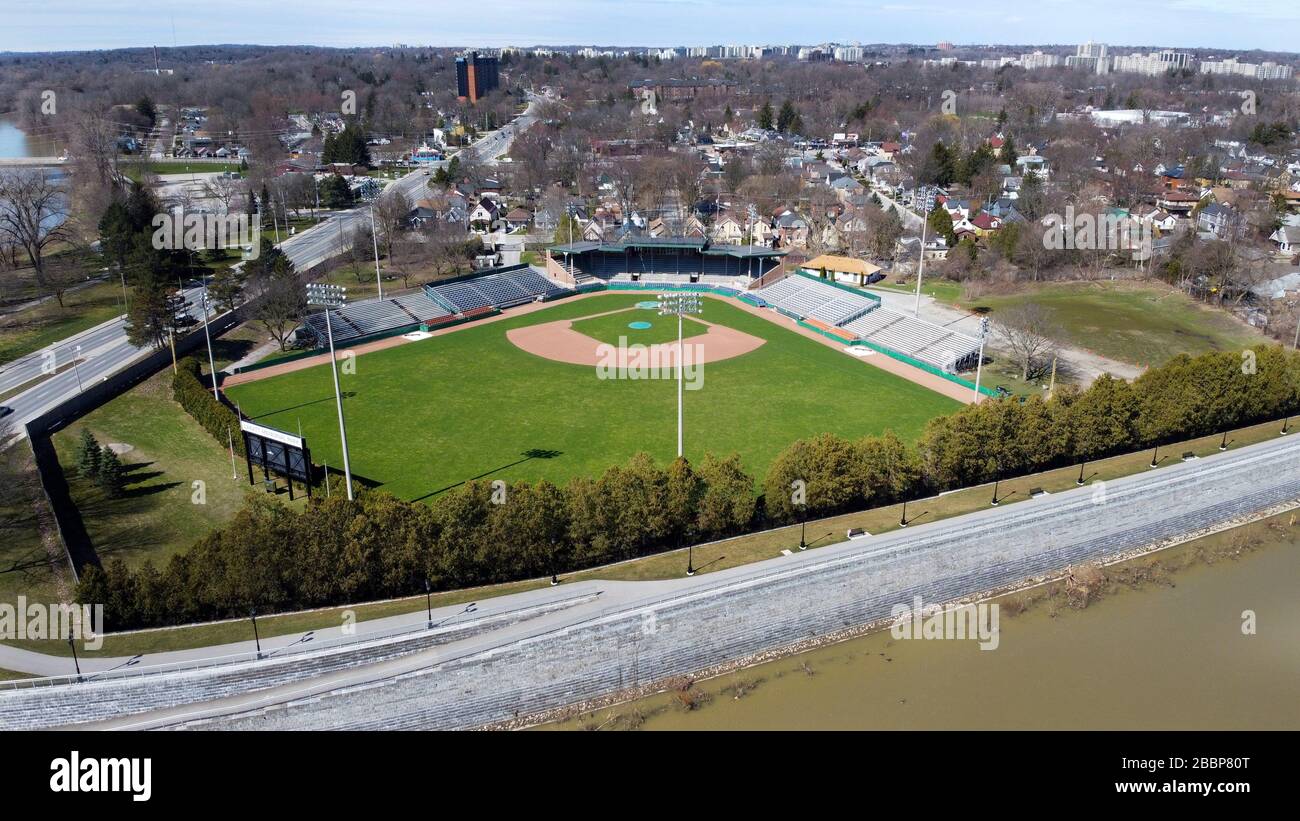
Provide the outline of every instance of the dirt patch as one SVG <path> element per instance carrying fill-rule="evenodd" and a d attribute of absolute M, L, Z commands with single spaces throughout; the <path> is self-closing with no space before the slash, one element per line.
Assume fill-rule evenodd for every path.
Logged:
<path fill-rule="evenodd" d="M 573 322 L 592 317 L 584 317 L 576 320 L 560 320 L 512 329 L 506 332 L 507 339 L 521 350 L 548 359 L 572 364 L 594 366 L 602 364 L 620 367 L 632 367 L 641 357 L 674 368 L 682 355 L 677 342 L 647 345 L 638 345 L 621 348 L 602 342 L 572 329 Z M 684 340 L 687 366 L 721 361 L 746 354 L 762 346 L 765 340 L 725 326 L 696 320 L 709 327 L 707 332 Z"/>

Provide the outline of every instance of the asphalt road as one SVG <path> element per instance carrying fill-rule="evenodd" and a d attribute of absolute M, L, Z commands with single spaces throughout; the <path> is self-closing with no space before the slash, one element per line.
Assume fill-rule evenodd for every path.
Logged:
<path fill-rule="evenodd" d="M 126 338 L 124 317 L 120 317 L 11 362 L 0 365 L 0 395 L 40 378 L 52 365 L 56 368 L 76 358 L 77 366 L 33 385 L 30 389 L 2 402 L 15 411 L 5 419 L 20 431 L 23 424 L 78 393 L 85 387 L 103 380 L 148 351 L 129 344 Z M 369 207 L 362 207 L 340 212 L 318 225 L 284 240 L 279 246 L 300 270 L 305 270 L 343 252 L 355 228 L 370 217 Z M 493 163 L 508 150 L 515 136 L 537 121 L 532 112 L 541 98 L 533 98 L 527 111 L 510 123 L 463 150 L 482 162 Z M 424 170 L 417 170 L 391 183 L 389 188 L 404 192 L 414 200 L 421 199 L 429 177 Z M 191 314 L 197 317 L 202 313 L 195 307 L 200 289 L 186 291 Z"/>
<path fill-rule="evenodd" d="M 12 421 L 16 428 L 81 392 L 84 388 L 103 380 L 141 356 L 147 355 L 149 350 L 135 347 L 127 341 L 124 316 L 107 322 L 7 364 L 0 371 L 0 392 L 6 392 L 38 379 L 51 370 L 58 369 L 75 360 L 76 365 L 34 384 L 31 388 L 3 402 L 15 411 L 4 421 Z M 188 313 L 197 318 L 203 315 L 197 301 L 202 289 L 195 287 L 185 291 Z"/>

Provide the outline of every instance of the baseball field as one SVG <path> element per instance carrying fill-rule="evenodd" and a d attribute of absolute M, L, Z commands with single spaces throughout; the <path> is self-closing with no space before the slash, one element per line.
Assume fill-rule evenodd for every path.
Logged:
<path fill-rule="evenodd" d="M 625 369 L 593 367 L 605 351 L 621 342 L 657 353 L 675 354 L 677 318 L 660 316 L 650 304 L 655 294 L 606 293 L 561 301 L 540 310 L 458 328 L 452 332 L 359 355 L 340 373 L 353 473 L 405 499 L 427 499 L 473 478 L 562 482 L 579 475 L 593 476 L 643 450 L 663 463 L 675 456 L 677 399 L 675 369 L 638 370 L 636 356 L 618 361 Z M 761 476 L 775 456 L 793 440 L 825 432 L 851 437 L 892 431 L 911 441 L 931 418 L 957 410 L 960 403 L 804 335 L 722 298 L 706 298 L 701 316 L 685 320 L 688 386 L 685 392 L 685 456 L 696 462 L 708 451 L 723 456 L 737 451 L 752 475 Z M 329 366 L 322 364 L 229 386 L 226 394 L 256 421 L 306 436 L 315 462 L 341 466 L 338 425 Z M 703 353 L 692 368 L 691 350 Z"/>

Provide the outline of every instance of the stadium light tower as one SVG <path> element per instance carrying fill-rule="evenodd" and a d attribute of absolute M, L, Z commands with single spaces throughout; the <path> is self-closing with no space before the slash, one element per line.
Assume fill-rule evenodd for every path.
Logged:
<path fill-rule="evenodd" d="M 341 307 L 346 303 L 346 288 L 339 286 L 322 283 L 307 283 L 307 303 L 324 306 L 333 381 L 340 432 L 347 497 L 349 501 L 353 500 L 353 492 L 351 484 L 350 465 L 344 414 L 341 396 L 332 330 L 331 309 Z M 328 474 L 326 480 L 328 489 Z"/>
<path fill-rule="evenodd" d="M 660 315 L 676 315 L 678 319 L 678 340 L 677 357 L 678 419 L 677 455 L 680 459 L 683 455 L 684 426 L 683 415 L 683 388 L 685 355 L 684 354 L 682 317 L 687 314 L 697 315 L 703 312 L 699 293 L 670 293 L 660 295 L 658 306 Z"/>
<path fill-rule="evenodd" d="M 928 216 L 933 207 L 933 191 L 926 186 L 922 195 L 922 201 L 916 204 L 920 206 L 920 215 L 922 219 L 922 225 L 921 244 L 918 265 L 917 283 L 914 307 L 914 315 L 918 318 L 921 296 L 921 289 L 924 265 L 925 251 L 925 246 L 928 224 Z"/>
<path fill-rule="evenodd" d="M 377 242 L 377 231 L 374 207 L 375 204 L 373 200 L 370 205 L 370 215 L 372 226 L 372 238 L 376 269 L 376 275 L 378 290 L 378 298 L 382 300 L 383 296 L 382 281 L 380 271 L 379 253 Z"/>
<path fill-rule="evenodd" d="M 980 401 L 980 382 L 982 374 L 982 362 L 985 343 L 989 328 L 989 321 L 987 317 L 982 317 L 980 321 L 980 343 L 978 352 L 977 371 L 974 392 L 975 390 L 974 401 L 977 405 Z"/>

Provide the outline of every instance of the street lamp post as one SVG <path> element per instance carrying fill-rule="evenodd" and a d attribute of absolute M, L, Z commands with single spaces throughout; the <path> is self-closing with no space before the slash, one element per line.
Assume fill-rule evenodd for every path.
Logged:
<path fill-rule="evenodd" d="M 427 629 L 433 629 L 433 622 L 431 612 L 431 584 L 429 579 L 425 577 L 424 585 L 426 596 Z"/>
<path fill-rule="evenodd" d="M 685 360 L 683 340 L 683 315 L 697 315 L 702 313 L 701 297 L 696 293 L 673 293 L 660 295 L 658 305 L 660 316 L 676 315 L 678 322 L 677 371 L 678 418 L 677 457 L 682 458 L 684 450 L 684 415 L 683 411 L 684 399 L 684 368 Z"/>
<path fill-rule="evenodd" d="M 77 391 L 79 394 L 87 389 L 82 387 L 81 378 L 81 370 L 77 370 L 77 360 L 81 358 L 81 346 L 78 346 L 73 349 L 73 373 L 74 377 L 77 377 Z M 175 356 L 173 352 L 173 360 Z"/>
<path fill-rule="evenodd" d="M 74 637 L 69 633 L 67 640 L 74 660 L 74 667 L 76 671 L 76 679 L 79 683 L 83 678 L 82 677 L 79 665 L 79 661 L 76 653 Z"/>
<path fill-rule="evenodd" d="M 260 637 L 258 633 L 256 621 L 256 612 L 254 607 L 249 607 L 249 613 L 255 637 L 256 658 L 260 660 L 262 657 L 262 653 L 260 647 Z"/>
<path fill-rule="evenodd" d="M 347 497 L 351 502 L 354 497 L 351 483 L 350 462 L 345 423 L 332 330 L 331 308 L 342 306 L 346 300 L 346 288 L 322 283 L 307 283 L 307 303 L 324 306 L 332 376 L 335 393 Z"/>

